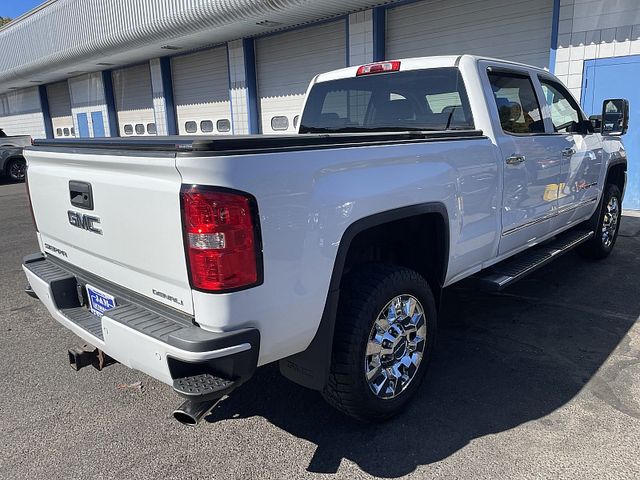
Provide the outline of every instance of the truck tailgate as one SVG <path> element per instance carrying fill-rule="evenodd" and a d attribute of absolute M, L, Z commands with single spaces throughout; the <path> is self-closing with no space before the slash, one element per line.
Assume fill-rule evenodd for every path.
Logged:
<path fill-rule="evenodd" d="M 30 149 L 25 152 L 28 164 L 28 184 L 42 251 L 112 282 L 187 313 L 193 314 L 193 308 L 182 234 L 180 200 L 181 177 L 175 167 L 175 152 L 99 152 L 81 149 L 61 151 L 54 149 Z M 83 193 L 90 184 L 90 199 L 85 198 Z"/>

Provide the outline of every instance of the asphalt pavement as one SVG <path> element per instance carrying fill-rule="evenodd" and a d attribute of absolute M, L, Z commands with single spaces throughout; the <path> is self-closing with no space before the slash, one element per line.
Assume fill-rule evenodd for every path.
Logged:
<path fill-rule="evenodd" d="M 68 365 L 67 350 L 81 341 L 53 320 L 39 302 L 23 294 L 25 279 L 20 267 L 22 256 L 38 251 L 24 186 L 0 183 L 0 479 L 127 478 L 226 479 L 374 478 L 483 479 L 640 479 L 640 218 L 624 217 L 619 241 L 610 259 L 589 263 L 572 252 L 499 295 L 478 293 L 466 282 L 446 291 L 438 347 L 425 383 L 409 410 L 391 422 L 361 426 L 331 409 L 319 396 L 282 378 L 274 365 L 260 368 L 254 378 L 224 401 L 195 429 L 175 423 L 170 413 L 180 402 L 171 388 L 119 364 L 100 372 L 89 367 L 75 373 Z"/>

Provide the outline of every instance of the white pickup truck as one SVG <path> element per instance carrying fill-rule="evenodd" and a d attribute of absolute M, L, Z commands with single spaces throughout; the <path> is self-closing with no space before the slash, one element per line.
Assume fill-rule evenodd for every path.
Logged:
<path fill-rule="evenodd" d="M 585 257 L 606 258 L 616 242 L 626 177 L 626 155 L 620 137 L 627 130 L 628 104 L 625 100 L 606 100 L 601 119 L 588 120 L 568 90 L 548 71 L 520 64 L 465 55 L 408 59 L 351 67 L 316 76 L 309 88 L 297 135 L 40 141 L 26 150 L 30 199 L 41 252 L 23 259 L 29 294 L 40 299 L 54 318 L 92 346 L 69 354 L 76 369 L 89 362 L 102 366 L 111 358 L 173 386 L 186 401 L 174 414 L 179 421 L 194 424 L 219 400 L 251 377 L 257 366 L 279 361 L 281 373 L 293 381 L 321 392 L 332 405 L 359 420 L 383 420 L 402 410 L 418 388 L 434 350 L 439 300 L 442 289 L 472 275 L 480 288 L 499 290 L 576 246 Z"/>

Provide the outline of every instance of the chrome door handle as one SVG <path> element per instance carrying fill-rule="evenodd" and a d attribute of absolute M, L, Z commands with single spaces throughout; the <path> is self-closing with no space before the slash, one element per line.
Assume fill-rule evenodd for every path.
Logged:
<path fill-rule="evenodd" d="M 570 147 L 563 149 L 562 152 L 561 151 L 563 157 L 569 157 L 573 156 L 576 152 L 577 151 L 573 148 Z"/>
<path fill-rule="evenodd" d="M 524 155 L 512 155 L 506 159 L 506 164 L 509 165 L 518 165 L 524 162 L 526 158 Z"/>

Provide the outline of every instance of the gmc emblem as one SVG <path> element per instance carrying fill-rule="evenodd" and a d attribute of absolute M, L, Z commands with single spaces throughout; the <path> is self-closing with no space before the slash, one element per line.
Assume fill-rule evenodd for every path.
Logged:
<path fill-rule="evenodd" d="M 100 224 L 100 220 L 98 217 L 69 210 L 68 215 L 69 223 L 73 226 L 97 234 L 102 235 L 102 230 L 96 227 L 95 224 Z"/>

